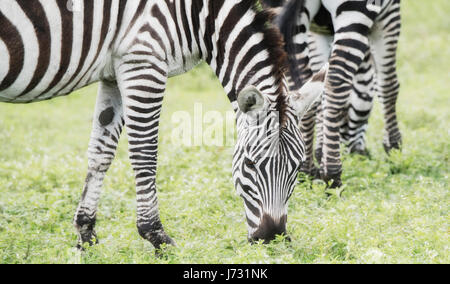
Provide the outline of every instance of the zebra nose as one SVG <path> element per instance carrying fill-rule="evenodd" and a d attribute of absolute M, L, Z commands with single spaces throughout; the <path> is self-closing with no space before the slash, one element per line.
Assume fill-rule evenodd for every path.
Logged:
<path fill-rule="evenodd" d="M 255 242 L 263 240 L 265 244 L 269 243 L 270 241 L 274 240 L 277 235 L 286 235 L 286 230 L 287 216 L 285 215 L 280 218 L 274 219 L 271 215 L 264 214 L 260 224 L 256 231 L 249 237 L 249 242 Z M 289 240 L 289 238 L 286 239 Z"/>

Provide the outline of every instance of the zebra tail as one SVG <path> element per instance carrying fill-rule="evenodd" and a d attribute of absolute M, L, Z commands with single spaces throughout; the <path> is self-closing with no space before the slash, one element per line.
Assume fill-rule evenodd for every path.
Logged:
<path fill-rule="evenodd" d="M 305 0 L 291 0 L 283 7 L 282 11 L 278 16 L 275 21 L 282 34 L 284 38 L 286 51 L 288 54 L 288 64 L 290 73 L 292 80 L 298 90 L 303 84 L 301 77 L 301 73 L 298 67 L 299 65 L 296 57 L 297 51 L 297 46 L 294 41 L 294 36 L 298 33 L 297 29 L 297 25 L 298 17 L 304 8 L 305 4 Z M 307 32 L 305 31 L 299 31 L 302 32 Z"/>

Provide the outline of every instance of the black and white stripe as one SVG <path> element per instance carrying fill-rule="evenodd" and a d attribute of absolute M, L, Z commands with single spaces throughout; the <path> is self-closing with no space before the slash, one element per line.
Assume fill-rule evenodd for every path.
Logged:
<path fill-rule="evenodd" d="M 167 78 L 188 71 L 202 60 L 208 63 L 221 81 L 237 114 L 239 137 L 233 162 L 233 175 L 238 192 L 243 197 L 247 214 L 250 239 L 271 239 L 278 233 L 284 233 L 286 221 L 286 204 L 295 184 L 297 172 L 303 158 L 303 142 L 297 125 L 299 119 L 323 90 L 326 67 L 301 90 L 288 97 L 286 81 L 284 75 L 285 56 L 281 34 L 269 25 L 271 15 L 259 7 L 254 0 L 229 1 L 221 0 L 76 0 L 72 1 L 62 0 L 1 0 L 0 8 L 0 101 L 14 103 L 26 103 L 49 99 L 65 94 L 94 82 L 100 82 L 99 91 L 88 154 L 88 172 L 84 189 L 74 220 L 80 236 L 80 243 L 92 243 L 97 210 L 103 179 L 112 162 L 123 127 L 127 129 L 130 158 L 136 179 L 137 201 L 137 226 L 140 234 L 158 249 L 163 243 L 174 244 L 164 231 L 159 216 L 155 179 L 157 164 L 159 122 Z M 261 126 L 264 132 L 260 139 L 254 139 L 254 116 L 265 117 Z M 68 9 L 66 4 L 74 2 L 73 9 Z"/>
<path fill-rule="evenodd" d="M 401 147 L 401 136 L 398 125 L 395 107 L 399 90 L 399 85 L 396 69 L 396 53 L 401 24 L 400 13 L 400 0 L 359 1 L 341 0 L 292 0 L 290 1 L 267 1 L 267 5 L 278 8 L 279 16 L 276 21 L 285 35 L 291 62 L 291 73 L 300 74 L 292 77 L 293 87 L 299 87 L 312 73 L 307 67 L 314 67 L 314 62 L 329 62 L 330 68 L 327 79 L 325 95 L 319 107 L 319 133 L 316 152 L 320 165 L 320 175 L 326 181 L 334 180 L 332 187 L 341 185 L 341 174 L 340 141 L 347 142 L 350 151 L 362 153 L 366 153 L 364 137 L 367 121 L 372 105 L 373 89 L 377 92 L 383 106 L 385 121 L 385 131 L 384 146 L 387 152 Z M 305 136 L 307 162 L 303 171 L 316 174 L 312 156 L 316 106 L 302 119 L 301 128 Z M 315 24 L 316 32 L 310 33 L 311 23 Z M 317 46 L 315 50 L 311 50 L 314 42 Z M 323 35 L 322 30 L 331 34 Z M 314 54 L 316 50 L 323 55 Z"/>
<path fill-rule="evenodd" d="M 340 129 L 340 136 L 341 142 L 346 146 L 348 153 L 356 153 L 362 155 L 370 155 L 366 147 L 366 139 L 365 139 L 368 122 L 372 109 L 376 90 L 376 76 L 372 53 L 368 52 L 365 57 L 358 70 L 353 81 L 353 85 L 348 104 L 344 109 L 345 114 L 343 115 L 344 119 Z M 324 30 L 322 33 L 310 32 L 308 37 L 309 55 L 311 70 L 316 72 L 328 61 L 333 40 L 333 36 Z M 316 153 L 316 160 L 320 161 L 321 159 L 323 141 L 322 124 L 323 118 L 321 110 L 321 105 L 318 105 L 316 112 L 316 141 L 315 145 Z"/>

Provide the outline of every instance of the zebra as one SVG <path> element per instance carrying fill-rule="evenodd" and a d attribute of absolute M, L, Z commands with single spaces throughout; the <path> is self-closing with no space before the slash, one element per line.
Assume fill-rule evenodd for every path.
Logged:
<path fill-rule="evenodd" d="M 115 156 L 117 145 L 123 129 L 127 130 L 130 160 L 135 174 L 137 206 L 137 228 L 140 236 L 158 249 L 164 244 L 176 245 L 164 230 L 159 214 L 156 184 L 159 122 L 167 78 L 187 72 L 203 61 L 210 66 L 222 84 L 236 113 L 238 137 L 233 158 L 232 176 L 237 194 L 243 198 L 248 230 L 248 239 L 269 241 L 286 230 L 287 202 L 295 187 L 297 174 L 304 157 L 304 145 L 298 126 L 299 120 L 323 91 L 327 70 L 327 65 L 297 92 L 289 93 L 284 73 L 287 59 L 280 32 L 268 22 L 274 17 L 254 0 L 141 0 L 137 1 L 117 0 L 80 0 L 76 1 L 56 0 L 29 1 L 25 0 L 1 0 L 0 8 L 0 101 L 8 103 L 31 103 L 62 96 L 89 84 L 99 82 L 98 93 L 88 151 L 88 169 L 81 198 L 74 217 L 74 224 L 79 236 L 78 246 L 81 250 L 84 244 L 94 245 L 97 239 L 95 228 L 97 210 L 104 178 Z"/>
<path fill-rule="evenodd" d="M 332 181 L 331 187 L 341 187 L 342 162 L 340 156 L 340 142 L 347 144 L 349 151 L 369 155 L 364 142 L 368 119 L 372 108 L 374 92 L 378 94 L 383 108 L 385 125 L 383 145 L 386 152 L 401 148 L 402 137 L 398 124 L 396 110 L 396 103 L 400 87 L 396 66 L 396 55 L 401 27 L 400 0 L 360 0 L 356 1 L 342 0 L 296 0 L 284 1 L 264 0 L 265 5 L 275 10 L 278 15 L 276 21 L 287 42 L 286 49 L 289 54 L 291 81 L 291 88 L 297 88 L 312 75 L 312 72 L 325 62 L 329 62 L 330 68 L 326 84 L 326 91 L 321 103 L 312 107 L 310 112 L 304 116 L 300 126 L 305 139 L 307 159 L 302 171 L 314 175 L 318 175 L 327 182 Z M 315 168 L 313 160 L 313 141 L 315 124 L 317 124 L 316 158 L 320 164 L 320 172 Z"/>

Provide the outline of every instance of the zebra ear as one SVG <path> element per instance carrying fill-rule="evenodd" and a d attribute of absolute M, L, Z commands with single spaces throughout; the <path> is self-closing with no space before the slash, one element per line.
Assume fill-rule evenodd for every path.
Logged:
<path fill-rule="evenodd" d="M 325 82 L 328 72 L 329 66 L 328 62 L 318 73 L 313 76 L 311 80 L 306 83 L 299 91 L 295 93 L 290 96 L 290 103 L 293 108 L 296 112 L 299 119 L 303 118 L 303 117 L 309 109 L 317 100 L 322 94 L 324 90 L 325 86 Z"/>
<path fill-rule="evenodd" d="M 257 88 L 253 86 L 249 86 L 244 89 L 238 96 L 237 101 L 239 108 L 243 113 L 251 115 L 256 113 L 264 109 L 265 105 L 265 100 L 262 94 Z"/>

